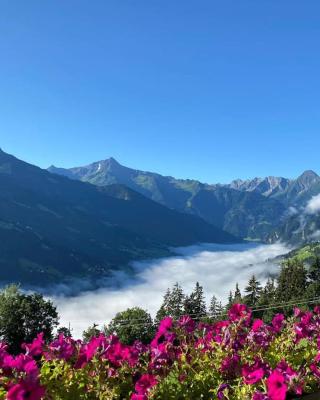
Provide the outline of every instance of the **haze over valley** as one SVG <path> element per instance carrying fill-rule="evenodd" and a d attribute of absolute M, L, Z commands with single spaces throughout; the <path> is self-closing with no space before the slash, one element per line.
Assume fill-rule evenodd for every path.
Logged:
<path fill-rule="evenodd" d="M 109 286 L 93 291 L 85 291 L 80 294 L 66 299 L 61 288 L 51 297 L 57 306 L 62 318 L 61 322 L 63 326 L 72 326 L 74 337 L 81 337 L 82 332 L 92 323 L 98 324 L 100 328 L 109 323 L 116 313 L 134 307 L 148 308 L 151 315 L 155 317 L 167 288 L 171 288 L 178 281 L 187 294 L 193 290 L 195 282 L 200 282 L 204 289 L 204 293 L 208 301 L 214 294 L 224 305 L 227 301 L 230 289 L 234 290 L 237 282 L 242 291 L 253 273 L 263 285 L 269 277 L 275 277 L 279 272 L 279 262 L 272 259 L 285 254 L 291 249 L 281 244 L 265 245 L 249 244 L 227 245 L 215 245 L 205 244 L 176 249 L 178 256 L 155 260 L 133 263 L 134 275 L 125 273 L 116 274 Z"/>

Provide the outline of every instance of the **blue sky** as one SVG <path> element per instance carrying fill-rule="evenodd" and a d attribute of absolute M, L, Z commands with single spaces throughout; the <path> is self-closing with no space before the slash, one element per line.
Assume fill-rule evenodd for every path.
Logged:
<path fill-rule="evenodd" d="M 235 178 L 271 175 L 295 176 L 307 169 L 320 170 L 319 152 L 320 144 L 320 77 L 320 2 L 316 0 L 261 0 L 257 1 L 173 0 L 152 1 L 148 0 L 107 0 L 27 1 L 3 0 L 0 7 L 0 146 L 6 151 L 44 168 L 52 164 L 65 167 L 80 165 L 112 156 L 127 166 L 183 177 L 195 178 L 209 182 L 225 182 Z"/>

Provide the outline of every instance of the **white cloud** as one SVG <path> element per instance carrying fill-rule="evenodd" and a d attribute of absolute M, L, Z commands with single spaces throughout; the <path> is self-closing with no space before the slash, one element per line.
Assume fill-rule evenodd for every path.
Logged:
<path fill-rule="evenodd" d="M 320 230 L 316 230 L 316 231 L 312 233 L 309 237 L 311 240 L 318 240 L 316 241 L 320 240 Z"/>
<path fill-rule="evenodd" d="M 309 201 L 305 209 L 307 214 L 315 214 L 319 212 L 320 212 L 320 194 L 317 195 L 312 197 Z"/>
<path fill-rule="evenodd" d="M 116 313 L 129 307 L 138 306 L 148 310 L 154 316 L 162 302 L 162 298 L 167 288 L 178 282 L 182 285 L 186 293 L 190 292 L 198 280 L 204 288 L 207 300 L 214 294 L 221 300 L 226 301 L 230 289 L 233 289 L 237 281 L 242 289 L 253 273 L 263 282 L 266 280 L 267 275 L 278 271 L 278 264 L 266 261 L 290 250 L 280 244 L 268 245 L 246 245 L 201 245 L 178 249 L 180 256 L 146 262 L 135 262 L 134 266 L 136 273 L 134 282 L 131 277 L 122 275 L 124 285 L 119 288 L 106 288 L 85 292 L 75 297 L 56 296 L 52 298 L 61 316 L 61 324 L 67 326 L 70 322 L 75 337 L 80 337 L 83 330 L 93 323 L 97 323 L 101 326 L 111 320 Z"/>

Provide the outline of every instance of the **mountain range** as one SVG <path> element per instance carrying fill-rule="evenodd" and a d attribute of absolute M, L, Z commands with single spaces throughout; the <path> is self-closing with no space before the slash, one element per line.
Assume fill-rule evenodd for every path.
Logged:
<path fill-rule="evenodd" d="M 270 176 L 265 178 L 255 178 L 251 180 L 235 180 L 229 184 L 208 184 L 193 180 L 184 180 L 149 172 L 129 168 L 122 165 L 113 158 L 109 158 L 86 166 L 65 169 L 52 166 L 47 169 L 53 173 L 63 175 L 69 178 L 101 186 L 120 183 L 165 206 L 184 213 L 195 215 L 235 236 L 252 240 L 270 241 L 283 238 L 290 241 L 290 238 L 283 230 L 293 208 L 298 209 L 303 208 L 312 197 L 320 192 L 320 177 L 313 171 L 305 171 L 296 179 L 291 179 Z M 298 218 L 297 214 L 291 223 L 295 225 Z"/>
<path fill-rule="evenodd" d="M 199 242 L 233 243 L 240 240 L 196 216 L 184 214 L 164 206 L 121 184 L 114 184 L 106 186 L 96 186 L 54 174 L 22 161 L 0 150 L 0 281 L 17 281 L 30 284 L 44 285 L 59 282 L 67 276 L 94 276 L 98 279 L 114 270 L 125 268 L 133 260 L 170 255 L 170 246 L 183 246 Z"/>
<path fill-rule="evenodd" d="M 202 242 L 221 243 L 235 243 L 247 239 L 268 242 L 283 240 L 296 244 L 320 238 L 320 218 L 318 214 L 311 214 L 304 211 L 309 200 L 320 192 L 320 178 L 314 171 L 306 171 L 295 180 L 278 177 L 256 178 L 252 180 L 236 180 L 228 184 L 209 184 L 189 179 L 185 180 L 125 167 L 112 158 L 93 163 L 87 166 L 65 169 L 52 166 L 45 170 L 20 160 L 0 150 L 0 282 L 20 282 L 26 285 L 42 286 L 61 282 L 66 279 L 89 277 L 97 282 L 115 271 L 129 270 L 131 261 L 171 255 L 174 247 Z"/>

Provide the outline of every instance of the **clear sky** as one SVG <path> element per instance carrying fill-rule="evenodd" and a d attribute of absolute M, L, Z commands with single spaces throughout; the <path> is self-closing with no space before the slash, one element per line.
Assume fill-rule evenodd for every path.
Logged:
<path fill-rule="evenodd" d="M 68 0 L 64 1 L 44 0 L 2 0 L 0 6 L 0 148 L 43 168 L 52 164 L 65 167 L 81 165 L 112 156 L 125 165 L 181 177 L 195 178 L 209 182 L 224 182 L 237 178 L 271 175 L 295 176 L 307 169 L 320 170 L 320 0 L 222 0 Z"/>

